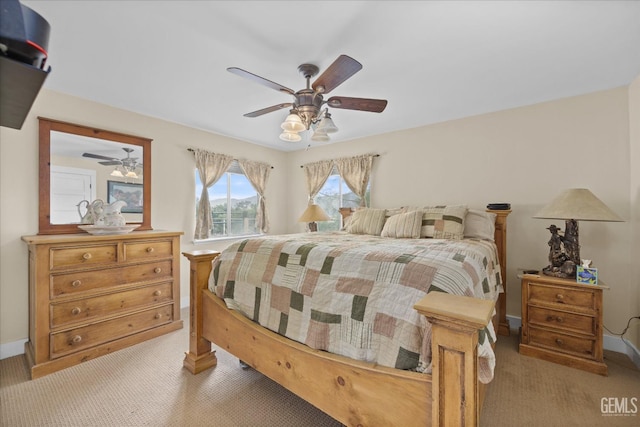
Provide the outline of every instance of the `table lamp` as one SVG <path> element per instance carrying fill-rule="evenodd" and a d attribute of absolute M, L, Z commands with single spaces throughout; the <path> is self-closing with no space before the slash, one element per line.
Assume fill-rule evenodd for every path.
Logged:
<path fill-rule="evenodd" d="M 543 274 L 556 277 L 576 279 L 576 267 L 581 264 L 578 230 L 578 221 L 591 221 L 620 222 L 624 221 L 610 209 L 589 190 L 577 188 L 565 190 L 537 213 L 533 218 L 550 219 L 565 219 L 565 230 L 563 235 L 558 227 L 552 225 L 547 229 L 551 232 L 549 260 L 550 264 L 543 269 Z"/>
<path fill-rule="evenodd" d="M 327 221 L 331 219 L 328 215 L 319 205 L 315 204 L 310 204 L 306 209 L 297 222 L 304 222 L 308 223 L 309 231 L 313 232 L 317 232 L 317 225 L 316 221 Z"/>

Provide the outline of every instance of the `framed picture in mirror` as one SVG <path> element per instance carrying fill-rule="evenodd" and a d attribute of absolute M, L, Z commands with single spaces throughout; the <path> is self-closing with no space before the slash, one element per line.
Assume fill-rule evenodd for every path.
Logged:
<path fill-rule="evenodd" d="M 127 204 L 121 209 L 121 213 L 143 213 L 143 185 L 141 184 L 116 181 L 107 181 L 108 187 L 108 198 L 107 203 L 110 204 L 117 201 L 123 201 Z"/>

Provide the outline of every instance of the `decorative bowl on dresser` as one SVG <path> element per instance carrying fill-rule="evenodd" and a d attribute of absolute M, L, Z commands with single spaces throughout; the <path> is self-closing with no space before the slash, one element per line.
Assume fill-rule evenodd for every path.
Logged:
<path fill-rule="evenodd" d="M 564 279 L 544 275 L 522 274 L 522 326 L 519 353 L 602 375 L 609 374 L 603 359 L 602 293 L 606 286 L 582 284 L 574 280 Z"/>
<path fill-rule="evenodd" d="M 128 234 L 105 235 L 74 234 L 23 236 L 29 248 L 29 340 L 25 345 L 25 352 L 32 380 L 59 370 L 182 328 L 184 323 L 180 318 L 180 237 L 183 232 L 141 231 Z"/>

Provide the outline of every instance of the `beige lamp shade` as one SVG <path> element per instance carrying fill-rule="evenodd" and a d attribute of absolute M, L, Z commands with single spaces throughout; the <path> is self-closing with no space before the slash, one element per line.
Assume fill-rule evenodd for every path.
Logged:
<path fill-rule="evenodd" d="M 575 188 L 566 190 L 554 199 L 537 213 L 534 218 L 588 221 L 621 222 L 625 221 L 610 209 L 588 189 Z"/>
<path fill-rule="evenodd" d="M 317 221 L 327 221 L 331 219 L 323 209 L 319 205 L 315 204 L 310 204 L 306 209 L 299 219 L 298 222 L 305 222 L 309 223 Z"/>

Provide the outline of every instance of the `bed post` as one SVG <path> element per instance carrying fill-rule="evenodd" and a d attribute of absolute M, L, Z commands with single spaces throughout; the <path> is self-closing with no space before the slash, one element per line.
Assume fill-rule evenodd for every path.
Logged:
<path fill-rule="evenodd" d="M 430 292 L 413 307 L 428 319 L 432 326 L 432 427 L 465 426 L 478 426 L 481 406 L 481 395 L 478 382 L 478 331 L 487 325 L 493 315 L 494 301 L 484 300 L 438 292 Z"/>
<path fill-rule="evenodd" d="M 207 288 L 209 275 L 211 271 L 211 262 L 220 254 L 218 251 L 202 250 L 203 251 L 183 252 L 184 256 L 190 260 L 190 325 L 189 352 L 185 355 L 183 366 L 193 374 L 196 374 L 217 364 L 217 359 L 215 355 L 215 351 L 211 351 L 211 342 L 202 337 L 203 324 L 202 307 L 202 291 Z"/>
<path fill-rule="evenodd" d="M 510 336 L 510 328 L 509 321 L 506 316 L 507 292 L 506 274 L 507 256 L 506 250 L 507 246 L 507 217 L 511 212 L 511 210 L 488 210 L 486 211 L 496 214 L 494 240 L 496 244 L 501 268 L 501 274 L 503 282 L 503 286 L 504 292 L 500 294 L 497 302 L 498 322 L 498 327 L 496 332 L 500 335 L 506 336 Z"/>

